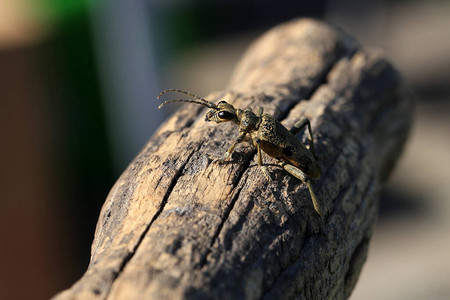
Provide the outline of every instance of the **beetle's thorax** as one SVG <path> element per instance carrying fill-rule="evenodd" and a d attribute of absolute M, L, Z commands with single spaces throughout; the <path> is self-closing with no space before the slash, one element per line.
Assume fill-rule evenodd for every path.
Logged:
<path fill-rule="evenodd" d="M 237 112 L 237 116 L 239 124 L 239 127 L 240 131 L 247 132 L 247 133 L 258 129 L 259 125 L 261 121 L 261 118 L 256 115 L 251 109 L 248 109 L 244 110 L 238 109 Z"/>

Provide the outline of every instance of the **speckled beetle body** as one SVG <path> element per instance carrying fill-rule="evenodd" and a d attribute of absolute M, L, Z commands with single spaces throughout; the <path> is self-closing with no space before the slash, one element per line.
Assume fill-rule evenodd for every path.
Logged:
<path fill-rule="evenodd" d="M 323 215 L 314 192 L 311 186 L 310 179 L 316 179 L 320 178 L 321 172 L 315 152 L 313 138 L 310 123 L 308 119 L 303 119 L 295 123 L 293 127 L 289 130 L 278 121 L 270 115 L 263 112 L 262 107 L 255 113 L 249 108 L 244 110 L 235 108 L 230 104 L 225 101 L 221 101 L 215 104 L 191 93 L 176 89 L 164 90 L 158 97 L 168 92 L 176 92 L 188 95 L 195 99 L 178 99 L 166 101 L 159 106 L 159 108 L 169 103 L 176 102 L 188 102 L 202 105 L 210 108 L 205 117 L 205 121 L 213 121 L 217 123 L 228 122 L 232 122 L 239 126 L 239 135 L 222 157 L 217 160 L 222 161 L 230 157 L 236 145 L 244 140 L 245 136 L 250 135 L 253 144 L 257 150 L 257 161 L 267 179 L 271 179 L 270 174 L 262 162 L 261 150 L 270 156 L 279 160 L 279 164 L 288 172 L 306 184 L 310 192 L 314 207 L 318 214 Z M 307 125 L 309 132 L 309 150 L 303 144 L 295 135 Z"/>

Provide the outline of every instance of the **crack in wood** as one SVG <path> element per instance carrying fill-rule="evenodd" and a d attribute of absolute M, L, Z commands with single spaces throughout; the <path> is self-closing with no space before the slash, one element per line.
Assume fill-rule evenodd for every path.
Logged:
<path fill-rule="evenodd" d="M 165 194 L 161 202 L 161 204 L 158 210 L 155 214 L 152 219 L 147 226 L 140 236 L 136 244 L 132 250 L 124 257 L 122 262 L 117 271 L 113 275 L 112 282 L 114 282 L 120 275 L 126 266 L 128 262 L 132 259 L 140 245 L 144 239 L 151 226 L 162 212 L 172 191 L 179 179 L 182 175 L 184 169 L 193 155 L 198 150 L 200 146 L 191 152 L 186 160 L 183 165 L 182 164 L 173 177 Z M 105 299 L 107 299 L 111 291 L 111 287 L 110 285 L 107 292 L 105 295 Z"/>

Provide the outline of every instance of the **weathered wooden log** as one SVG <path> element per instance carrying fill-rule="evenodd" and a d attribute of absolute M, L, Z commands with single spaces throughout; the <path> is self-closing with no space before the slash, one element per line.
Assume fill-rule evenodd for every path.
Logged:
<path fill-rule="evenodd" d="M 320 22 L 304 19 L 283 24 L 269 31 L 251 46 L 238 65 L 226 91 L 211 94 L 207 99 L 214 101 L 224 99 L 240 108 L 261 106 L 276 117 L 288 128 L 298 119 L 305 117 L 311 119 L 317 152 L 325 158 L 320 163 L 323 175 L 312 184 L 324 213 L 323 220 L 315 212 L 306 186 L 278 166 L 272 158 L 263 156 L 274 180 L 268 182 L 256 164 L 254 147 L 247 143 L 239 144 L 231 160 L 225 163 L 213 162 L 212 157 L 222 155 L 237 135 L 237 128 L 232 124 L 204 123 L 205 108 L 190 103 L 178 111 L 161 127 L 114 185 L 101 211 L 92 248 L 91 262 L 84 276 L 69 289 L 58 294 L 55 299 L 282 299 L 348 299 L 364 262 L 377 214 L 378 193 L 400 153 L 412 121 L 413 103 L 399 75 L 380 53 L 363 48 L 349 36 Z"/>

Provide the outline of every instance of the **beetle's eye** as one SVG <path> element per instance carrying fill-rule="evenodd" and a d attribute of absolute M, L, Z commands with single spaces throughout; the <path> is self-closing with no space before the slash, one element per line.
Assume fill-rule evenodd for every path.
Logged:
<path fill-rule="evenodd" d="M 227 111 L 219 111 L 218 113 L 218 117 L 221 119 L 230 120 L 234 118 L 234 115 L 231 113 Z"/>
<path fill-rule="evenodd" d="M 227 102 L 223 100 L 217 103 L 219 104 L 216 105 L 221 104 L 227 104 Z"/>

